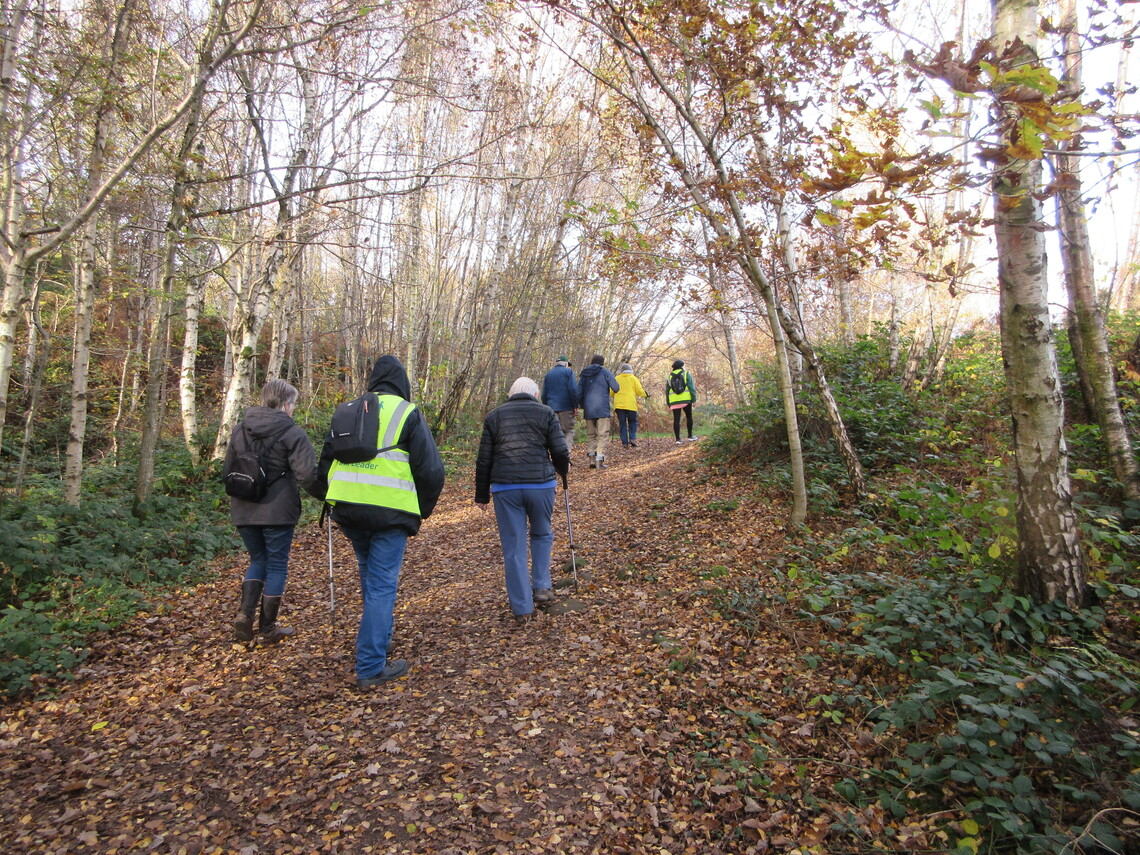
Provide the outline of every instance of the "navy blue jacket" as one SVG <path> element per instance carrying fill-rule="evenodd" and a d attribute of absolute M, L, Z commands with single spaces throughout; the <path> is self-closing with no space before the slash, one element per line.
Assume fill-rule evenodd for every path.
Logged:
<path fill-rule="evenodd" d="M 611 414 L 611 400 L 610 391 L 616 392 L 620 391 L 620 386 L 612 372 L 601 365 L 591 364 L 582 370 L 578 383 L 578 395 L 584 419 L 596 419 L 609 418 Z"/>
<path fill-rule="evenodd" d="M 556 412 L 569 411 L 576 409 L 579 405 L 578 390 L 573 370 L 569 366 L 557 365 L 546 374 L 543 381 L 541 395 L 541 402 Z"/>

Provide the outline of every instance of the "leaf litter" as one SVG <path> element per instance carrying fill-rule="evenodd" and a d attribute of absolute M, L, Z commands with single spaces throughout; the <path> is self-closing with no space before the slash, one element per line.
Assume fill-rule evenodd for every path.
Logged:
<path fill-rule="evenodd" d="M 297 528 L 282 618 L 297 634 L 275 647 L 257 648 L 229 638 L 244 564 L 233 556 L 205 583 L 165 593 L 125 628 L 95 639 L 79 678 L 52 698 L 9 700 L 0 717 L 0 821 L 7 853 L 111 853 L 144 850 L 184 853 L 621 853 L 826 852 L 840 844 L 837 818 L 848 811 L 827 787 L 842 765 L 866 768 L 871 750 L 855 727 L 824 720 L 809 702 L 832 685 L 827 663 L 809 671 L 802 659 L 814 638 L 778 614 L 758 615 L 748 631 L 720 617 L 713 596 L 737 582 L 754 586 L 783 543 L 783 499 L 760 494 L 744 473 L 708 475 L 696 448 L 648 438 L 636 450 L 617 450 L 604 473 L 574 466 L 570 489 L 583 610 L 545 616 L 518 628 L 507 609 L 494 516 L 473 506 L 470 477 L 452 478 L 435 513 L 409 545 L 401 576 L 392 654 L 410 661 L 409 676 L 366 693 L 356 690 L 352 666 L 360 592 L 348 541 L 334 531 L 335 623 L 329 620 L 327 532 L 311 524 Z M 571 570 L 562 497 L 555 507 L 555 576 L 564 597 Z M 886 825 L 880 811 L 865 809 L 856 820 L 872 837 Z"/>

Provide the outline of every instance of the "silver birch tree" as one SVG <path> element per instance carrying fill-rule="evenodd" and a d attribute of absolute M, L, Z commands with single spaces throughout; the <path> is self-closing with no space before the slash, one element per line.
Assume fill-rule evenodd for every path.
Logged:
<path fill-rule="evenodd" d="M 52 94 L 41 92 L 42 78 L 24 70 L 42 47 L 46 24 L 65 28 L 64 22 L 51 18 L 43 0 L 18 0 L 9 7 L 0 28 L 0 169 L 0 354 L 0 442 L 6 415 L 17 328 L 27 297 L 27 274 L 38 260 L 52 256 L 87 223 L 157 141 L 178 124 L 217 71 L 236 52 L 258 19 L 262 0 L 240 5 L 240 14 L 234 17 L 230 0 L 222 0 L 212 5 L 202 44 L 210 59 L 196 74 L 187 74 L 182 95 L 135 138 L 134 145 L 106 168 L 100 185 L 56 221 L 45 221 L 28 208 L 29 186 L 25 166 L 35 124 L 43 118 L 36 102 L 42 97 L 50 100 Z"/>
<path fill-rule="evenodd" d="M 1006 162 L 995 170 L 992 181 L 998 264 L 1001 340 L 1013 421 L 1013 444 L 1017 475 L 1016 517 L 1018 533 L 1017 560 L 1019 589 L 1040 601 L 1058 600 L 1079 608 L 1086 594 L 1085 566 L 1073 506 L 1064 433 L 1064 408 L 1047 295 L 1046 262 L 1041 204 L 1035 195 L 1041 187 L 1042 161 L 1015 148 Z M 1003 69 L 1037 65 L 1038 6 L 1036 0 L 993 0 L 994 40 Z M 996 93 L 999 107 L 1009 111 L 1017 102 L 1001 98 L 1013 94 L 999 83 Z M 1017 121 L 1006 125 L 1017 129 Z"/>
<path fill-rule="evenodd" d="M 1082 197 L 1080 158 L 1076 151 L 1080 143 L 1079 135 L 1063 142 L 1055 158 L 1058 185 L 1056 202 L 1064 277 L 1073 319 L 1070 330 L 1074 355 L 1078 362 L 1078 371 L 1088 391 L 1088 401 L 1098 425 L 1111 467 L 1127 499 L 1140 502 L 1140 473 L 1120 403 L 1102 310 L 1097 296 L 1087 218 Z M 1081 86 L 1081 46 L 1075 0 L 1062 0 L 1059 30 L 1062 35 L 1065 72 L 1062 82 L 1071 97 L 1079 98 Z"/>
<path fill-rule="evenodd" d="M 99 216 L 96 210 L 81 227 L 76 277 L 76 298 L 71 381 L 71 413 L 65 465 L 63 498 L 67 503 L 76 505 L 80 502 L 84 464 L 84 447 L 87 431 L 90 346 L 97 282 L 97 249 Z M 106 31 L 95 33 L 95 44 L 109 43 L 108 54 L 103 61 L 104 76 L 101 90 L 96 91 L 91 148 L 86 158 L 87 168 L 84 197 L 89 200 L 103 182 L 110 136 L 116 123 L 118 100 L 123 97 L 120 83 L 124 75 L 121 67 L 134 24 L 134 0 L 128 0 L 118 9 L 114 18 L 106 23 Z"/>

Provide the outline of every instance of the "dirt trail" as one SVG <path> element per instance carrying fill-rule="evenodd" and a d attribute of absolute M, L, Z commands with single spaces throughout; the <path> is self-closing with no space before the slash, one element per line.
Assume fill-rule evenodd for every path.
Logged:
<path fill-rule="evenodd" d="M 228 641 L 242 567 L 230 566 L 206 583 L 173 593 L 115 634 L 99 639 L 78 680 L 53 700 L 9 702 L 0 719 L 0 838 L 5 852 L 415 852 L 430 853 L 783 851 L 811 832 L 810 817 L 787 815 L 778 802 L 742 801 L 723 768 L 705 769 L 693 756 L 703 743 L 748 760 L 752 747 L 737 735 L 741 708 L 801 726 L 772 695 L 799 653 L 785 635 L 744 638 L 715 614 L 707 590 L 764 561 L 781 542 L 778 512 L 752 497 L 749 482 L 711 474 L 697 463 L 700 446 L 650 438 L 637 449 L 615 449 L 604 473 L 587 469 L 577 448 L 570 487 L 576 548 L 593 578 L 577 594 L 589 608 L 516 627 L 507 608 L 493 515 L 473 507 L 471 483 L 452 480 L 434 516 L 410 543 L 401 579 L 393 654 L 410 659 L 409 677 L 375 691 L 358 692 L 352 680 L 352 652 L 359 602 L 354 560 L 343 536 L 335 535 L 337 626 L 330 633 L 326 534 L 312 525 L 297 530 L 283 617 L 298 633 L 278 648 L 256 649 Z M 568 553 L 561 491 L 556 502 L 555 579 Z"/>

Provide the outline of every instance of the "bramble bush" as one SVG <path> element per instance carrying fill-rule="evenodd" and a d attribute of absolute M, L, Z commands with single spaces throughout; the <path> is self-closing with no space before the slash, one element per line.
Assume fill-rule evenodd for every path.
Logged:
<path fill-rule="evenodd" d="M 928 386 L 905 393 L 897 377 L 890 374 L 887 340 L 881 336 L 859 338 L 853 346 L 821 345 L 817 352 L 826 367 L 832 391 L 849 434 L 864 466 L 873 472 L 888 471 L 895 466 L 922 467 L 939 466 L 944 460 L 957 468 L 963 456 L 992 451 L 1003 428 L 1003 414 L 1008 412 L 1000 359 L 995 360 L 996 337 L 973 332 L 956 341 L 956 356 Z M 746 463 L 766 472 L 761 477 L 780 477 L 768 468 L 786 460 L 788 452 L 783 408 L 772 366 L 751 363 L 754 378 L 749 406 L 723 416 L 704 447 L 716 463 Z M 805 457 L 814 470 L 826 467 L 826 480 L 833 485 L 846 481 L 815 386 L 807 382 L 797 398 L 797 414 Z"/>

